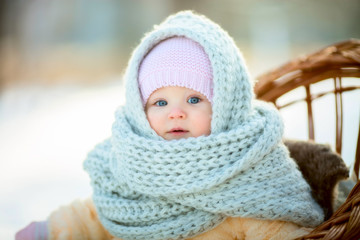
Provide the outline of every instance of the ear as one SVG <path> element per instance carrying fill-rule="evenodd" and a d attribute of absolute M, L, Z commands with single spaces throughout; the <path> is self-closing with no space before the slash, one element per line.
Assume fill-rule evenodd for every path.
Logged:
<path fill-rule="evenodd" d="M 329 145 L 321 144 L 309 141 L 284 140 L 285 145 L 287 146 L 290 152 L 290 156 L 294 159 L 303 175 L 303 176 L 310 186 L 312 190 L 312 194 L 314 198 L 324 210 L 325 220 L 329 218 L 333 214 L 334 208 L 334 204 L 337 194 L 337 185 L 339 181 L 348 178 L 349 174 L 349 171 L 340 155 L 332 151 Z"/>

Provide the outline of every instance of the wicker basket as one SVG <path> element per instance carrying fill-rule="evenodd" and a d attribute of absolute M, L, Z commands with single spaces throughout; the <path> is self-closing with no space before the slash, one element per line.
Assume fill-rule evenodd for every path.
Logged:
<path fill-rule="evenodd" d="M 328 46 L 316 52 L 294 60 L 258 77 L 258 81 L 255 87 L 255 93 L 259 99 L 272 102 L 276 105 L 278 109 L 289 106 L 300 101 L 305 101 L 307 105 L 308 115 L 308 134 L 310 139 L 315 141 L 312 101 L 328 94 L 335 94 L 335 100 L 336 124 L 335 130 L 336 136 L 336 151 L 341 155 L 342 149 L 343 115 L 342 96 L 343 92 L 358 90 L 360 86 L 351 86 L 343 87 L 341 79 L 344 77 L 360 78 L 360 39 L 351 39 L 349 40 Z M 360 183 L 359 178 L 360 156 L 360 127 L 356 147 L 356 153 L 354 165 L 354 173 L 358 181 L 345 201 L 340 207 L 330 218 L 307 235 L 297 239 L 309 240 L 312 239 L 328 239 L 335 240 L 340 239 L 351 240 L 360 239 Z M 298 87 L 304 87 L 306 91 L 306 98 L 297 100 L 281 105 L 277 104 L 277 99 L 283 95 Z M 311 94 L 310 85 L 328 79 L 333 79 L 335 88 L 331 91 L 318 94 Z"/>

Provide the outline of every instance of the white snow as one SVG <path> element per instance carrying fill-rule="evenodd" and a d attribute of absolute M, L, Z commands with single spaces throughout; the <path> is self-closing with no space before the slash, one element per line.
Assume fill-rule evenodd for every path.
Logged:
<path fill-rule="evenodd" d="M 91 196 L 91 190 L 88 176 L 82 168 L 82 163 L 88 152 L 93 146 L 109 136 L 116 108 L 123 103 L 124 99 L 123 89 L 119 80 L 112 83 L 90 87 L 72 86 L 11 88 L 0 96 L 0 232 L 0 239 L 13 239 L 15 232 L 32 221 L 38 221 L 45 220 L 51 211 L 78 198 L 85 198 Z"/>

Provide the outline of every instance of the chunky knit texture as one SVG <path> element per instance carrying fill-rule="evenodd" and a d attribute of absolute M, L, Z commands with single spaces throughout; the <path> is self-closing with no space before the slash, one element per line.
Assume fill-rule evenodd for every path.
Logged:
<path fill-rule="evenodd" d="M 152 92 L 162 87 L 171 86 L 177 86 L 189 88 L 199 92 L 206 96 L 209 101 L 212 102 L 213 88 L 212 70 L 210 61 L 202 46 L 188 38 L 180 37 L 175 37 L 165 40 L 156 45 L 147 55 L 142 62 L 139 69 L 139 75 L 138 80 L 143 103 L 144 106 Z"/>
<path fill-rule="evenodd" d="M 253 99 L 252 86 L 242 56 L 231 38 L 220 27 L 204 17 L 185 11 L 169 17 L 144 38 L 133 54 L 126 72 L 126 104 L 116 112 L 111 138 L 98 145 L 89 155 L 84 165 L 90 176 L 93 188 L 93 198 L 101 222 L 110 233 L 125 240 L 142 239 L 185 239 L 209 230 L 219 224 L 228 216 L 290 221 L 305 226 L 316 226 L 324 219 L 322 211 L 312 198 L 308 186 L 281 140 L 283 126 L 277 110 L 268 104 L 258 102 Z M 159 42 L 172 36 L 184 36 L 198 42 L 204 49 L 212 64 L 214 84 L 213 115 L 210 136 L 167 141 L 158 136 L 148 123 L 143 108 L 137 82 L 139 65 L 144 56 Z"/>

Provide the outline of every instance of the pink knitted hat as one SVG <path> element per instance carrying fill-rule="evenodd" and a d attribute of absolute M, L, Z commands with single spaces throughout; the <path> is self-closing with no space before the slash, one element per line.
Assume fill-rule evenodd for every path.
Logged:
<path fill-rule="evenodd" d="M 175 37 L 164 40 L 157 45 L 144 57 L 139 69 L 138 81 L 143 103 L 144 106 L 151 94 L 157 89 L 168 86 L 177 86 L 189 88 L 199 92 L 208 98 L 209 101 L 212 102 L 213 92 L 213 77 L 211 64 L 209 59 L 202 46 L 193 40 L 183 37 Z"/>

